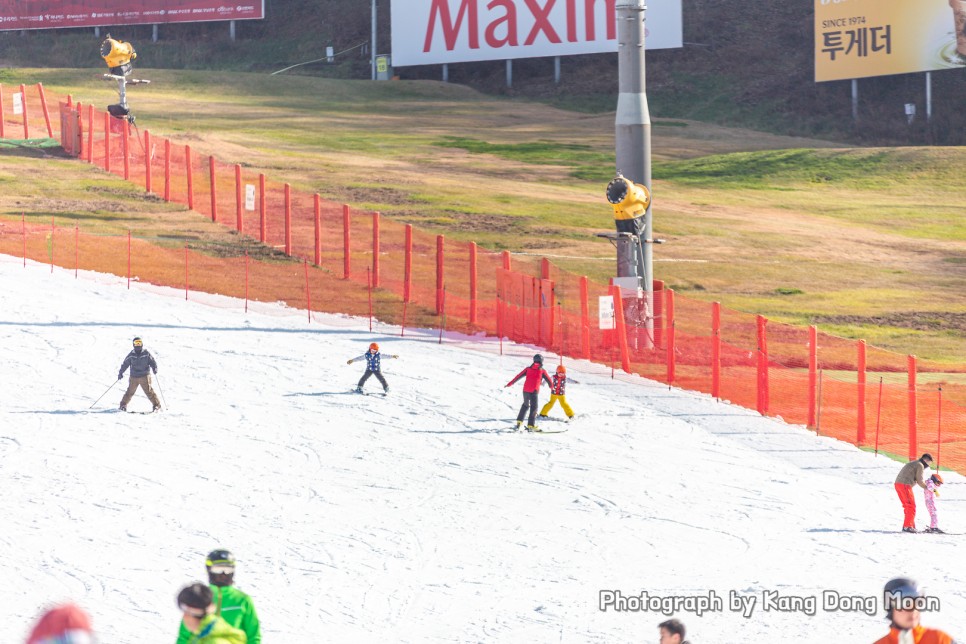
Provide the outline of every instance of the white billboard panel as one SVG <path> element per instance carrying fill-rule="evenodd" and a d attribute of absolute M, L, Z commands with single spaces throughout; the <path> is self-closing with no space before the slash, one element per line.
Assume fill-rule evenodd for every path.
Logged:
<path fill-rule="evenodd" d="M 617 48 L 616 0 L 392 0 L 391 9 L 393 63 L 395 67 L 418 65 L 615 52 Z M 645 21 L 647 49 L 682 48 L 683 36 L 681 0 L 648 0 Z"/>

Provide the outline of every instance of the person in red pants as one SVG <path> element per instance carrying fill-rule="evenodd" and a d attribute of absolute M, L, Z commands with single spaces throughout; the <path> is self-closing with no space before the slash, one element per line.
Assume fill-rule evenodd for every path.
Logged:
<path fill-rule="evenodd" d="M 930 454 L 925 453 L 918 459 L 905 464 L 901 469 L 895 481 L 894 486 L 902 504 L 904 515 L 903 532 L 917 533 L 915 526 L 916 506 L 912 486 L 917 485 L 925 489 L 924 476 L 924 470 L 932 465 L 933 459 Z"/>

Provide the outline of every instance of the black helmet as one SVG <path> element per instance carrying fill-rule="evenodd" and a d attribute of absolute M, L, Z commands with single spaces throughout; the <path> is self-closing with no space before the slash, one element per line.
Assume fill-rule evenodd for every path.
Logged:
<path fill-rule="evenodd" d="M 181 589 L 177 598 L 177 602 L 182 612 L 189 608 L 204 611 L 210 606 L 213 600 L 213 593 L 207 585 L 197 582 Z"/>
<path fill-rule="evenodd" d="M 534 363 L 542 365 L 543 363 L 543 356 L 540 354 L 535 354 L 533 358 Z"/>
<path fill-rule="evenodd" d="M 899 606 L 899 602 L 903 599 L 915 599 L 923 596 L 918 584 L 914 579 L 901 577 L 892 579 L 886 583 L 883 592 L 884 599 L 883 604 L 888 618 L 892 618 L 892 610 Z"/>
<path fill-rule="evenodd" d="M 228 586 L 232 585 L 236 562 L 234 556 L 230 551 L 223 549 L 218 549 L 209 553 L 206 560 L 206 567 L 210 581 L 213 585 L 220 586 Z"/>

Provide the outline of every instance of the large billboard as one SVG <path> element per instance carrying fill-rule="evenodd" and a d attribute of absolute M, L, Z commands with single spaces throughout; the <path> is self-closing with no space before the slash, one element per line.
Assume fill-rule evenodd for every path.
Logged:
<path fill-rule="evenodd" d="M 966 0 L 815 0 L 815 82 L 966 67 Z"/>
<path fill-rule="evenodd" d="M 617 51 L 616 0 L 393 0 L 391 6 L 392 38 L 392 62 L 395 67 L 418 65 L 613 52 Z M 683 40 L 681 0 L 648 0 L 645 19 L 647 49 L 680 48 Z"/>
<path fill-rule="evenodd" d="M 224 20 L 264 19 L 264 0 L 240 0 L 230 5 L 224 0 L 0 0 L 0 30 L 43 29 L 77 27 L 107 26 Z"/>

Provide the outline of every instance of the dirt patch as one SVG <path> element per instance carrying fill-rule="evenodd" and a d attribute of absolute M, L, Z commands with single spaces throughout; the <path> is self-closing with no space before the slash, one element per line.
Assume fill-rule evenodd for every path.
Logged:
<path fill-rule="evenodd" d="M 418 202 L 413 200 L 403 191 L 391 188 L 373 186 L 371 187 L 340 187 L 328 190 L 327 197 L 345 203 L 371 203 L 375 202 L 393 205 L 410 205 Z"/>
<path fill-rule="evenodd" d="M 865 316 L 841 315 L 814 316 L 812 322 L 822 324 L 890 327 L 925 331 L 953 331 L 966 334 L 966 313 L 946 312 L 899 312 L 887 315 Z"/>

